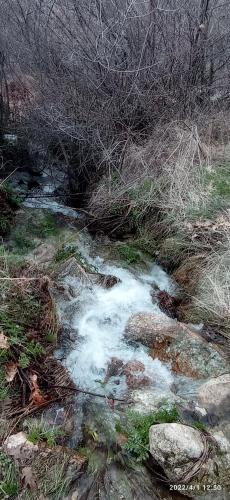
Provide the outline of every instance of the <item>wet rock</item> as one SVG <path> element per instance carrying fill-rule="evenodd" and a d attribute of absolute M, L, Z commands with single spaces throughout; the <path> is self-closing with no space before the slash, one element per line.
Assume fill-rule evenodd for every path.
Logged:
<path fill-rule="evenodd" d="M 141 376 L 140 374 L 138 375 L 131 374 L 126 377 L 127 386 L 131 389 L 139 389 L 139 388 L 148 386 L 151 384 L 151 380 L 150 377 L 147 376 L 142 374 Z"/>
<path fill-rule="evenodd" d="M 128 362 L 124 367 L 122 371 L 122 372 L 126 377 L 127 386 L 132 389 L 137 389 L 141 387 L 145 387 L 150 385 L 151 384 L 151 380 L 149 376 L 144 375 L 145 368 L 144 364 L 136 360 L 135 360 Z"/>
<path fill-rule="evenodd" d="M 98 273 L 99 274 L 89 273 L 88 276 L 90 279 L 94 284 L 102 286 L 104 288 L 111 288 L 117 284 L 121 282 L 122 281 L 118 278 L 114 276 L 110 275 L 106 275 Z"/>
<path fill-rule="evenodd" d="M 125 335 L 128 340 L 133 341 L 138 341 L 152 348 L 151 354 L 153 358 L 157 358 L 161 361 L 166 362 L 170 362 L 173 372 L 195 378 L 205 378 L 211 376 L 217 376 L 229 371 L 229 364 L 223 353 L 219 347 L 203 339 L 200 335 L 185 324 L 175 321 L 164 316 L 146 313 L 141 313 L 131 317 L 126 327 Z"/>
<path fill-rule="evenodd" d="M 148 347 L 152 347 L 155 341 L 162 335 L 164 339 L 168 335 L 173 336 L 177 332 L 178 328 L 177 323 L 166 316 L 154 314 L 146 313 L 140 313 L 132 316 L 129 320 L 125 330 L 125 338 L 129 341 L 136 341 L 140 342 Z"/>
<path fill-rule="evenodd" d="M 168 408 L 172 408 L 175 404 L 181 402 L 181 398 L 171 392 L 162 392 L 164 391 L 157 392 L 151 388 L 148 387 L 141 390 L 133 390 L 130 395 L 130 399 L 132 400 L 132 410 L 142 414 L 148 414 L 156 411 L 163 406 Z"/>
<path fill-rule="evenodd" d="M 200 432 L 194 428 L 178 423 L 172 423 L 170 424 L 159 424 L 150 427 L 149 434 L 149 441 L 150 453 L 160 466 L 161 465 L 169 479 L 179 480 L 183 473 L 187 471 L 194 461 L 198 460 L 204 452 L 204 444 Z"/>
<path fill-rule="evenodd" d="M 124 367 L 122 371 L 125 375 L 129 375 L 135 372 L 143 372 L 145 371 L 145 367 L 143 363 L 137 360 L 133 360 L 133 361 L 128 362 Z"/>
<path fill-rule="evenodd" d="M 80 264 L 79 265 L 77 261 L 73 256 L 60 264 L 57 269 L 56 274 L 59 279 L 63 279 L 67 276 L 71 276 L 79 279 L 84 285 L 84 283 L 89 284 L 90 282 L 87 273 Z"/>
<path fill-rule="evenodd" d="M 229 364 L 223 353 L 219 350 L 217 346 L 206 341 L 196 333 L 181 323 L 178 323 L 177 331 L 173 337 L 168 335 L 164 337 L 158 338 L 155 342 L 151 353 L 153 358 L 157 358 L 165 362 L 171 362 L 171 367 L 174 372 L 194 378 L 203 378 L 221 375 L 229 370 Z"/>
<path fill-rule="evenodd" d="M 123 367 L 124 366 L 124 362 L 118 358 L 114 357 L 112 357 L 108 366 L 105 378 L 105 382 L 107 382 L 111 377 L 120 375 Z"/>
<path fill-rule="evenodd" d="M 210 418 L 220 420 L 228 420 L 229 416 L 230 400 L 230 373 L 214 378 L 212 378 L 200 386 L 198 393 L 198 400 L 199 406 L 205 408 Z"/>
<path fill-rule="evenodd" d="M 177 308 L 179 305 L 181 301 L 177 298 L 172 296 L 166 291 L 158 291 L 155 295 L 158 301 L 158 303 L 160 310 L 172 318 L 176 318 L 177 316 Z"/>
<path fill-rule="evenodd" d="M 99 273 L 89 273 L 78 263 L 74 257 L 72 257 L 65 261 L 66 262 L 61 263 L 56 273 L 58 278 L 61 279 L 65 278 L 67 276 L 71 276 L 78 279 L 81 283 L 81 284 L 89 286 L 95 285 L 99 285 L 105 288 L 110 288 L 122 281 L 120 279 L 114 276 L 110 275 L 106 275 Z"/>

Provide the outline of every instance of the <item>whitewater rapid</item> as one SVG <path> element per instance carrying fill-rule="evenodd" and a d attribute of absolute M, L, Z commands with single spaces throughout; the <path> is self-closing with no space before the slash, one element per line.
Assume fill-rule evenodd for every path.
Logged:
<path fill-rule="evenodd" d="M 104 393 L 106 390 L 114 395 L 124 393 L 126 389 L 125 378 L 121 378 L 118 386 L 112 378 L 104 388 L 103 384 L 107 368 L 112 358 L 117 358 L 125 363 L 136 360 L 144 364 L 145 368 L 145 374 L 149 377 L 156 390 L 168 391 L 173 381 L 173 377 L 168 367 L 150 356 L 147 348 L 142 345 L 131 345 L 126 342 L 124 336 L 126 324 L 131 316 L 140 312 L 153 313 L 163 317 L 164 315 L 153 301 L 151 294 L 151 285 L 155 284 L 161 289 L 172 291 L 172 283 L 166 273 L 158 266 L 154 265 L 147 274 L 141 273 L 137 274 L 117 266 L 110 266 L 102 264 L 98 271 L 118 277 L 122 281 L 108 290 L 96 285 L 92 287 L 82 286 L 81 291 L 81 298 L 76 308 L 76 313 L 72 321 L 72 326 L 76 333 L 76 343 L 66 360 L 66 365 L 77 385 L 86 390 L 92 390 Z M 66 283 L 74 286 L 74 278 L 66 278 Z"/>

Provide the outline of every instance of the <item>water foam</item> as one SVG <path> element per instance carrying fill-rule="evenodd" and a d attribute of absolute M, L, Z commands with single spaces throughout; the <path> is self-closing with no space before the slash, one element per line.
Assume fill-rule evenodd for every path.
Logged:
<path fill-rule="evenodd" d="M 124 362 L 135 360 L 142 362 L 145 366 L 145 372 L 151 379 L 155 387 L 166 391 L 173 382 L 171 371 L 157 359 L 153 360 L 144 346 L 134 346 L 126 343 L 124 337 L 125 327 L 129 318 L 134 314 L 141 312 L 153 313 L 164 316 L 156 304 L 153 304 L 151 294 L 151 283 L 156 283 L 171 289 L 172 285 L 165 272 L 157 266 L 153 267 L 148 275 L 141 273 L 137 276 L 126 270 L 115 266 L 102 265 L 99 271 L 117 276 L 122 281 L 109 290 L 96 285 L 92 289 L 86 288 L 81 291 L 81 305 L 74 318 L 72 326 L 76 329 L 78 340 L 75 347 L 66 360 L 66 364 L 77 385 L 84 389 L 105 392 L 98 381 L 104 379 L 108 364 L 112 357 L 118 358 Z M 126 391 L 125 382 L 121 380 L 119 386 L 111 384 L 107 387 L 117 394 Z M 163 283 L 159 283 L 161 277 Z"/>

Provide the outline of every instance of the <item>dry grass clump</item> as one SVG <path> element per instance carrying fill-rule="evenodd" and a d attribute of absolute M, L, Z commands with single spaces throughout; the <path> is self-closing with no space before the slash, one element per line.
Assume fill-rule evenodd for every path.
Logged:
<path fill-rule="evenodd" d="M 201 272 L 196 294 L 192 301 L 192 310 L 194 315 L 195 315 L 218 331 L 222 334 L 230 338 L 230 231 L 226 236 L 225 242 L 220 247 L 218 251 L 215 251 L 207 256 Z"/>
<path fill-rule="evenodd" d="M 168 126 L 156 128 L 151 137 L 142 145 L 138 145 L 131 141 L 127 144 L 122 156 L 121 164 L 115 168 L 103 178 L 92 195 L 89 206 L 91 212 L 98 218 L 119 216 L 123 218 L 124 223 L 129 219 L 134 227 L 142 226 L 144 220 L 154 217 L 156 221 L 159 215 L 164 218 L 167 225 L 181 226 L 186 218 L 192 218 L 193 212 L 204 212 L 210 196 L 205 177 L 205 173 L 210 163 L 209 149 L 202 138 L 202 131 L 198 132 L 197 126 L 171 122 Z"/>

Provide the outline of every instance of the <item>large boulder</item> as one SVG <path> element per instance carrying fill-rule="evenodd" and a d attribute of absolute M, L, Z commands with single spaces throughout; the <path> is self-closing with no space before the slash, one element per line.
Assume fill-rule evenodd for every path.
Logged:
<path fill-rule="evenodd" d="M 191 497 L 205 495 L 216 485 L 216 489 L 214 493 L 217 497 L 220 492 L 227 496 L 229 489 L 230 465 L 230 444 L 221 431 L 212 435 L 207 435 L 191 427 L 178 423 L 172 423 L 168 424 L 160 424 L 151 427 L 149 432 L 150 452 L 153 457 L 162 468 L 170 481 L 174 484 L 190 485 L 192 487 L 179 491 Z"/>
<path fill-rule="evenodd" d="M 141 313 L 131 317 L 126 327 L 125 336 L 128 341 L 138 341 L 151 348 L 151 354 L 153 358 L 157 358 L 163 362 L 170 362 L 173 371 L 194 378 L 206 378 L 212 376 L 217 376 L 229 371 L 229 364 L 223 353 L 217 345 L 208 342 L 196 332 L 186 325 L 166 317 L 167 316 L 145 313 Z"/>
<path fill-rule="evenodd" d="M 197 429 L 178 423 L 171 423 L 169 424 L 159 424 L 150 427 L 149 434 L 149 446 L 151 455 L 164 470 L 169 479 L 179 480 L 180 478 L 187 470 L 193 461 L 197 461 L 202 455 L 204 451 L 204 444 L 200 433 Z"/>
<path fill-rule="evenodd" d="M 140 342 L 148 347 L 152 347 L 157 340 L 161 338 L 165 338 L 168 336 L 173 338 L 178 329 L 176 322 L 162 314 L 162 315 L 153 314 L 149 313 L 140 313 L 132 316 L 129 320 L 126 326 L 125 332 L 125 336 L 128 341 Z"/>
<path fill-rule="evenodd" d="M 157 358 L 164 362 L 171 362 L 171 368 L 176 373 L 185 375 L 194 378 L 206 378 L 220 375 L 229 371 L 229 363 L 224 354 L 216 345 L 208 342 L 199 335 L 182 324 L 178 322 L 178 329 L 174 338 L 168 336 L 167 338 L 158 340 L 153 346 L 152 353 L 152 357 Z"/>

